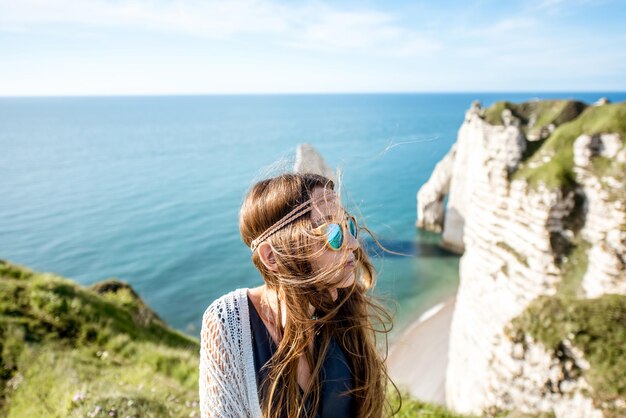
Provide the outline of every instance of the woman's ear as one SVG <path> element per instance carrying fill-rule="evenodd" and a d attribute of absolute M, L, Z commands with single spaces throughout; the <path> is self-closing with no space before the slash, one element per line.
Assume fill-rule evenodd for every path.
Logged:
<path fill-rule="evenodd" d="M 278 268 L 274 254 L 273 249 L 268 241 L 261 243 L 257 249 L 259 253 L 260 258 L 262 262 L 268 270 L 277 272 Z"/>

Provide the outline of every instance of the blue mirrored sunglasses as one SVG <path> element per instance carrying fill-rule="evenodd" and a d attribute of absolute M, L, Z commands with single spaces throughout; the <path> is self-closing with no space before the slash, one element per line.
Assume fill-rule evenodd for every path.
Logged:
<path fill-rule="evenodd" d="M 345 229 L 356 239 L 358 238 L 358 225 L 356 219 L 351 215 L 347 215 L 343 222 L 339 223 L 326 223 L 319 226 L 313 230 L 316 234 L 324 235 L 326 239 L 325 242 L 328 247 L 334 251 L 340 251 L 344 243 Z"/>

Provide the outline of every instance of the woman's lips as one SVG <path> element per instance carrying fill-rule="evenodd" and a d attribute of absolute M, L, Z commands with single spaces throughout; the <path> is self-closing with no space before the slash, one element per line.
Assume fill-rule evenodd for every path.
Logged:
<path fill-rule="evenodd" d="M 353 260 L 349 261 L 344 265 L 348 268 L 354 268 L 355 264 L 355 261 Z"/>

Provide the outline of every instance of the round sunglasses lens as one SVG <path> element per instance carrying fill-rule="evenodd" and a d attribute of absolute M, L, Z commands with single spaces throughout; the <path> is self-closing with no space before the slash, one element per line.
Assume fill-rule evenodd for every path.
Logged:
<path fill-rule="evenodd" d="M 343 241 L 343 235 L 342 228 L 337 224 L 332 223 L 328 225 L 326 233 L 327 237 L 327 241 L 329 245 L 332 249 L 338 250 L 341 246 Z"/>
<path fill-rule="evenodd" d="M 355 219 L 353 218 L 349 218 L 348 223 L 348 228 L 353 237 L 357 238 L 358 232 L 358 230 Z"/>

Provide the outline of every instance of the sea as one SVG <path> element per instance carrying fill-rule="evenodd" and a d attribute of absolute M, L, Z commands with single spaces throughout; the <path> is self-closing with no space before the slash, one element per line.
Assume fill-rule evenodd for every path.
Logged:
<path fill-rule="evenodd" d="M 371 94 L 249 95 L 216 95 L 97 97 L 0 97 L 0 258 L 35 270 L 57 274 L 87 285 L 112 277 L 128 282 L 167 324 L 197 338 L 204 310 L 212 301 L 235 288 L 259 286 L 263 280 L 252 264 L 250 250 L 241 241 L 238 230 L 238 211 L 245 193 L 255 181 L 292 170 L 297 146 L 305 142 L 316 148 L 328 164 L 340 172 L 344 205 L 389 248 L 403 255 L 382 252 L 366 241 L 379 275 L 373 294 L 387 305 L 394 318 L 394 332 L 398 332 L 423 313 L 454 295 L 459 284 L 459 257 L 438 248 L 439 235 L 416 229 L 416 194 L 454 142 L 467 110 L 475 99 L 487 106 L 499 100 L 518 102 L 534 99 L 571 98 L 591 103 L 604 96 L 615 102 L 626 100 L 626 93 L 558 93 Z"/>

